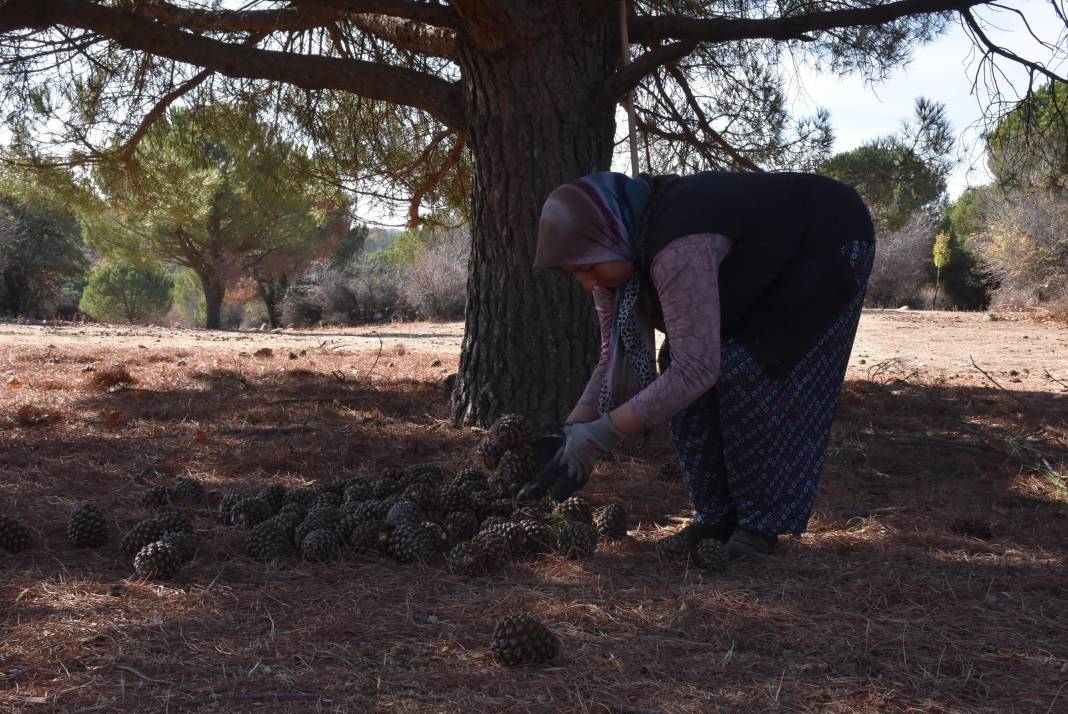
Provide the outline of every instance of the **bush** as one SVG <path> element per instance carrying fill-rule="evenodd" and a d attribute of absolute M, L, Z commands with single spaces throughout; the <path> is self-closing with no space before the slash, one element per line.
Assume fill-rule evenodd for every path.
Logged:
<path fill-rule="evenodd" d="M 148 269 L 140 269 L 127 263 L 104 263 L 91 271 L 79 305 L 82 312 L 99 321 L 114 322 L 144 323 L 162 317 L 171 306 L 172 279 L 166 274 Z"/>
<path fill-rule="evenodd" d="M 1005 308 L 1039 308 L 1068 319 L 1068 192 L 1031 188 L 1021 190 L 1001 192 L 991 198 L 986 225 L 974 238 L 983 266 L 991 275 L 997 286 L 993 292 L 993 305 Z"/>
<path fill-rule="evenodd" d="M 466 283 L 470 241 L 466 232 L 454 230 L 435 233 L 403 274 L 401 291 L 407 303 L 419 317 L 426 319 L 449 320 L 463 318 L 466 302 Z"/>
<path fill-rule="evenodd" d="M 931 299 L 923 290 L 930 283 L 929 271 L 936 230 L 934 222 L 923 213 L 916 213 L 899 230 L 889 231 L 879 236 L 876 247 L 876 257 L 869 283 L 866 304 L 873 307 L 897 307 L 905 305 L 915 308 L 927 307 Z"/>
<path fill-rule="evenodd" d="M 417 246 L 414 232 L 405 234 L 410 240 L 401 242 L 403 250 L 356 256 L 340 265 L 330 259 L 317 262 L 288 290 L 282 306 L 282 322 L 303 326 L 319 324 L 358 324 L 388 320 L 427 319 L 456 319 L 463 316 L 468 255 L 468 240 L 465 233 L 457 230 L 420 234 Z"/>

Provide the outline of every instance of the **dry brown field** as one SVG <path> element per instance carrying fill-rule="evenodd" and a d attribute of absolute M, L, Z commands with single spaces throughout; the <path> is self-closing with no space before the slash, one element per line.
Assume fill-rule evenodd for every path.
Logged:
<path fill-rule="evenodd" d="M 268 567 L 246 556 L 244 532 L 219 524 L 214 511 L 223 490 L 256 490 L 267 482 L 309 486 L 353 473 L 377 477 L 386 466 L 430 462 L 450 473 L 474 464 L 481 431 L 451 426 L 440 382 L 457 367 L 458 324 L 386 325 L 361 329 L 231 333 L 144 328 L 0 324 L 0 511 L 29 525 L 36 543 L 22 554 L 0 553 L 0 711 L 530 712 L 1067 712 L 1068 688 L 1068 328 L 1051 323 L 967 314 L 875 311 L 864 315 L 834 430 L 816 513 L 805 536 L 786 541 L 777 555 L 717 574 L 656 558 L 652 543 L 679 528 L 688 511 L 684 486 L 653 478 L 673 453 L 663 431 L 635 440 L 598 466 L 585 495 L 596 504 L 623 502 L 631 519 L 628 539 L 603 543 L 590 561 L 551 557 L 514 563 L 500 574 L 474 578 L 451 575 L 440 561 L 407 567 L 376 556 L 352 554 L 332 563 Z M 141 581 L 115 546 L 119 534 L 146 515 L 136 505 L 144 489 L 188 475 L 208 487 L 209 504 L 190 510 L 201 543 L 196 559 L 171 581 Z M 534 612 L 562 641 L 561 657 L 549 665 L 507 669 L 493 662 L 487 646 L 497 617 L 516 609 Z M 66 513 L 79 500 L 92 500 L 106 512 L 113 542 L 99 550 L 73 550 L 65 542 Z"/>

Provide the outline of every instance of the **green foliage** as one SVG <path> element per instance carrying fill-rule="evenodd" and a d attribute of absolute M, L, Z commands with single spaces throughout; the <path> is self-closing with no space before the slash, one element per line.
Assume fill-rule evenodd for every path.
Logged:
<path fill-rule="evenodd" d="M 981 230 L 985 222 L 985 205 L 992 191 L 992 187 L 988 186 L 967 188 L 949 208 L 948 213 L 949 229 L 955 237 L 958 243 L 966 244 L 976 234 Z"/>
<path fill-rule="evenodd" d="M 80 310 L 98 321 L 113 322 L 145 323 L 161 317 L 171 306 L 173 281 L 168 275 L 155 270 L 139 268 L 128 263 L 103 263 L 91 272 L 80 302 Z"/>
<path fill-rule="evenodd" d="M 382 257 L 395 267 L 403 268 L 412 264 L 416 259 L 427 241 L 428 231 L 416 229 L 409 229 L 397 235 L 389 247 L 382 252 Z"/>
<path fill-rule="evenodd" d="M 951 237 L 949 233 L 945 232 L 941 232 L 936 236 L 933 248 L 933 265 L 940 271 L 947 267 L 951 263 L 952 254 Z"/>
<path fill-rule="evenodd" d="M 986 138 L 988 165 L 998 183 L 1010 188 L 1020 188 L 1039 183 L 1047 188 L 1064 187 L 1068 184 L 1068 85 L 1050 83 L 1019 102 L 1014 109 L 1003 118 Z"/>
<path fill-rule="evenodd" d="M 222 105 L 173 110 L 147 133 L 137 150 L 135 169 L 118 162 L 102 162 L 94 171 L 93 184 L 103 196 L 103 205 L 87 209 L 87 242 L 102 253 L 136 264 L 154 261 L 195 271 L 207 298 L 207 327 L 218 327 L 218 312 L 227 287 L 243 274 L 253 273 L 265 281 L 290 269 L 302 270 L 301 261 L 325 239 L 316 219 L 325 218 L 315 207 L 341 203 L 331 196 L 319 194 L 309 176 L 309 162 L 303 151 L 291 144 L 275 140 L 271 128 L 238 107 Z"/>
<path fill-rule="evenodd" d="M 42 318 L 67 301 L 88 267 L 81 240 L 81 229 L 75 217 L 68 212 L 57 210 L 44 201 L 27 202 L 0 194 L 0 312 Z"/>
<path fill-rule="evenodd" d="M 900 230 L 917 211 L 933 211 L 945 197 L 946 182 L 951 166 L 948 157 L 953 147 L 952 135 L 943 105 L 919 97 L 916 103 L 914 120 L 904 124 L 899 134 L 876 139 L 850 151 L 837 154 L 821 167 L 820 172 L 854 187 L 868 204 L 880 233 Z"/>
<path fill-rule="evenodd" d="M 206 303 L 200 281 L 195 272 L 188 269 L 183 269 L 172 274 L 172 288 L 171 292 L 172 306 L 172 311 L 180 324 L 192 327 L 204 327 L 206 319 Z"/>
<path fill-rule="evenodd" d="M 339 240 L 338 244 L 330 258 L 331 263 L 336 267 L 344 266 L 363 253 L 369 233 L 369 227 L 363 224 L 359 224 L 349 229 Z"/>

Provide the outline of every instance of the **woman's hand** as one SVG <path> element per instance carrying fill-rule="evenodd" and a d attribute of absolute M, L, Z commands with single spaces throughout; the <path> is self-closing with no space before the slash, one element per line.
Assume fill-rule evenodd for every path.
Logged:
<path fill-rule="evenodd" d="M 611 416 L 605 416 L 594 421 L 570 424 L 564 426 L 564 442 L 554 458 L 520 494 L 520 498 L 536 498 L 548 493 L 556 501 L 564 500 L 584 486 L 588 480 L 594 464 L 602 455 L 611 449 L 626 436 L 614 426 Z"/>

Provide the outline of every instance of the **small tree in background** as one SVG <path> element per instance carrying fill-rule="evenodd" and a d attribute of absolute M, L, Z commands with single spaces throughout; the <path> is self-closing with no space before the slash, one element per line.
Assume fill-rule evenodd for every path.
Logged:
<path fill-rule="evenodd" d="M 936 271 L 934 301 L 934 307 L 938 307 L 938 294 L 942 270 L 950 264 L 952 256 L 951 237 L 948 232 L 941 232 L 936 236 L 933 248 L 933 261 Z"/>
<path fill-rule="evenodd" d="M 80 302 L 80 310 L 97 321 L 139 323 L 150 322 L 163 316 L 171 306 L 173 282 L 170 276 L 156 270 L 141 268 L 124 262 L 102 264 L 92 271 Z"/>
<path fill-rule="evenodd" d="M 69 298 L 66 288 L 82 279 L 88 266 L 81 242 L 81 230 L 75 217 L 68 212 L 60 211 L 43 204 L 33 204 L 8 196 L 0 195 L 0 312 L 33 317 L 43 317 L 51 313 Z"/>

